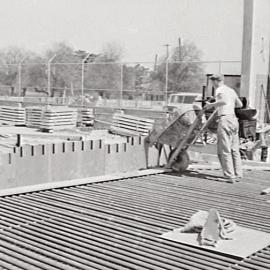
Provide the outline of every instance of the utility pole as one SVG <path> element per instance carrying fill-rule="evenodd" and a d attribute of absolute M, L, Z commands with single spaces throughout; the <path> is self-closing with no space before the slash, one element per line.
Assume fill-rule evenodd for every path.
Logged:
<path fill-rule="evenodd" d="M 55 59 L 56 55 L 57 54 L 53 55 L 49 60 L 48 62 L 47 73 L 48 71 L 47 78 L 47 89 L 48 95 L 50 98 L 51 94 L 51 64 L 54 59 Z"/>
<path fill-rule="evenodd" d="M 181 39 L 179 36 L 178 41 L 178 45 L 179 49 L 178 50 L 179 55 L 178 58 L 179 56 L 179 61 L 181 61 L 181 47 L 182 47 L 181 43 Z"/>
<path fill-rule="evenodd" d="M 22 63 L 24 62 L 25 58 L 24 56 L 20 61 L 18 65 L 18 83 L 19 97 L 21 97 L 22 89 Z"/>
<path fill-rule="evenodd" d="M 155 55 L 154 67 L 154 71 L 156 71 L 158 58 L 158 54 Z"/>
<path fill-rule="evenodd" d="M 165 106 L 169 105 L 168 104 L 168 76 L 169 60 L 169 47 L 170 45 L 168 44 L 163 45 L 166 47 L 166 58 L 165 73 Z"/>
<path fill-rule="evenodd" d="M 170 44 L 166 44 L 164 45 L 166 48 L 166 58 L 168 61 L 169 57 L 169 46 L 172 46 Z"/>

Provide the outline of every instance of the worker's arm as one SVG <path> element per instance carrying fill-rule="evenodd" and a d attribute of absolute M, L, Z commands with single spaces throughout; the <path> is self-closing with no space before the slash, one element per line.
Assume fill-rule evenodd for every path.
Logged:
<path fill-rule="evenodd" d="M 204 108 L 205 109 L 209 109 L 214 107 L 215 108 L 222 106 L 227 104 L 221 93 L 219 93 L 216 97 L 217 101 L 213 102 L 214 103 L 206 102 L 206 104 Z"/>
<path fill-rule="evenodd" d="M 243 103 L 242 102 L 239 98 L 238 96 L 235 101 L 235 107 L 238 108 L 242 108 L 243 107 Z"/>
<path fill-rule="evenodd" d="M 209 109 L 214 107 L 215 108 L 225 105 L 226 105 L 226 102 L 225 102 L 221 100 L 219 101 L 217 101 L 212 103 L 206 102 L 206 104 L 204 108 L 205 109 Z"/>

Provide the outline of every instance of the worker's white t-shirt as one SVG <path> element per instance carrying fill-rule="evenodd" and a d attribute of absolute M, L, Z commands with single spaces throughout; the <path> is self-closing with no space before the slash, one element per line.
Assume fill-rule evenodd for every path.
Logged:
<path fill-rule="evenodd" d="M 225 85 L 222 85 L 216 89 L 216 101 L 220 101 L 221 100 L 225 102 L 227 104 L 218 107 L 218 114 L 219 116 L 224 115 L 233 115 L 236 113 L 234 112 L 236 101 L 238 97 L 234 89 L 231 88 Z"/>

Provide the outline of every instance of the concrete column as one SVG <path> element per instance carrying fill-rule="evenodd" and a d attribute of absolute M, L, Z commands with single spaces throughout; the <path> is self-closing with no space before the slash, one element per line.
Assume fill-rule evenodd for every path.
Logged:
<path fill-rule="evenodd" d="M 265 103 L 264 91 L 266 95 L 267 87 L 267 78 L 269 70 L 269 49 L 270 27 L 270 0 L 244 0 L 243 46 L 242 51 L 242 73 L 240 95 L 245 96 L 249 99 L 250 105 L 260 111 L 259 116 L 262 121 L 264 117 Z"/>

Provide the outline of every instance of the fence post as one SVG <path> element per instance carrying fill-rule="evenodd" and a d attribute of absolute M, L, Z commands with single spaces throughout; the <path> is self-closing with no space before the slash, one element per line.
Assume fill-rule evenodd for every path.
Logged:
<path fill-rule="evenodd" d="M 49 60 L 47 66 L 48 66 L 47 70 L 48 74 L 47 79 L 48 80 L 47 83 L 47 90 L 49 98 L 51 95 L 51 64 L 54 59 L 55 59 L 56 55 L 56 54 L 52 56 Z"/>
<path fill-rule="evenodd" d="M 165 74 L 165 106 L 169 105 L 168 104 L 168 68 L 169 62 L 167 57 L 166 63 Z"/>
<path fill-rule="evenodd" d="M 81 82 L 81 95 L 82 99 L 83 99 L 84 93 L 84 75 L 85 67 L 85 63 L 89 57 L 90 55 L 90 53 L 89 53 L 83 58 L 82 62 L 82 66 L 81 69 L 82 67 Z M 83 104 L 83 100 L 82 101 Z"/>
<path fill-rule="evenodd" d="M 121 64 L 120 69 L 120 102 L 119 106 L 121 110 L 122 109 L 123 97 L 123 64 Z"/>
<path fill-rule="evenodd" d="M 21 73 L 22 71 L 22 61 L 20 61 L 18 65 L 18 83 L 19 97 L 21 97 L 22 87 Z"/>
<path fill-rule="evenodd" d="M 218 66 L 219 72 L 217 73 L 221 74 L 221 68 L 222 62 L 223 61 L 219 60 L 219 68 Z"/>

